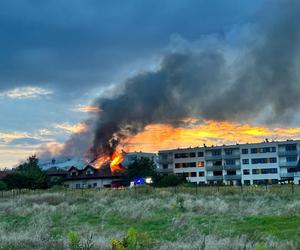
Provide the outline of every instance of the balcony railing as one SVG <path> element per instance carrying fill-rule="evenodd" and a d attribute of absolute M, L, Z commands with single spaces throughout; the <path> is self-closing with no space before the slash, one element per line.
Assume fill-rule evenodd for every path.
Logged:
<path fill-rule="evenodd" d="M 280 173 L 280 177 L 283 178 L 289 178 L 294 177 L 295 173 Z"/>
<path fill-rule="evenodd" d="M 297 167 L 297 161 L 295 162 L 289 162 L 279 163 L 279 166 L 282 167 Z"/>
<path fill-rule="evenodd" d="M 237 170 L 241 168 L 241 165 L 239 164 L 236 164 L 232 165 L 224 165 L 224 169 L 227 170 Z"/>
<path fill-rule="evenodd" d="M 227 180 L 240 180 L 241 179 L 241 175 L 239 174 L 235 175 L 224 175 L 224 179 Z"/>
<path fill-rule="evenodd" d="M 232 155 L 228 154 L 226 154 L 221 157 L 224 159 L 239 159 L 240 158 L 240 154 L 230 154 Z"/>
<path fill-rule="evenodd" d="M 223 181 L 223 176 L 206 176 L 207 180 L 210 181 Z"/>
<path fill-rule="evenodd" d="M 278 155 L 281 156 L 287 156 L 298 155 L 298 151 L 297 150 L 294 150 L 290 151 L 278 151 Z"/>
<path fill-rule="evenodd" d="M 222 159 L 222 155 L 208 155 L 210 156 L 205 156 L 205 160 L 221 160 Z"/>
<path fill-rule="evenodd" d="M 207 166 L 205 167 L 207 171 L 219 171 L 223 170 L 223 166 L 221 165 L 215 165 L 211 166 Z"/>

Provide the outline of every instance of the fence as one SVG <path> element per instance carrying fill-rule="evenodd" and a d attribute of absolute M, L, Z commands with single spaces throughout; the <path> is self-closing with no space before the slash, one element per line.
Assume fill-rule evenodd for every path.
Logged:
<path fill-rule="evenodd" d="M 95 194 L 103 191 L 107 192 L 111 192 L 112 195 L 117 193 L 127 195 L 137 196 L 140 194 L 151 194 L 158 191 L 166 191 L 170 193 L 170 194 L 187 193 L 195 195 L 205 194 L 209 195 L 220 194 L 226 195 L 254 193 L 257 194 L 272 193 L 280 195 L 300 195 L 300 185 L 288 184 L 283 185 L 261 185 L 257 186 L 253 185 L 249 186 L 201 186 L 193 185 L 195 186 L 183 185 L 174 187 L 158 188 L 149 186 L 136 188 L 132 189 L 125 188 L 115 189 L 108 188 L 86 189 L 73 189 L 63 188 L 59 189 L 37 190 L 21 189 L 5 191 L 0 191 L 0 199 L 12 198 L 16 198 L 20 197 L 24 195 L 40 195 L 44 193 L 55 193 L 60 192 L 67 196 L 86 196 Z"/>

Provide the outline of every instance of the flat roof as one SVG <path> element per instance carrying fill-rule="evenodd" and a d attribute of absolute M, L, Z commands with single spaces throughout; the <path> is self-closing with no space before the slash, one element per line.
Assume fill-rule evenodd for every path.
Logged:
<path fill-rule="evenodd" d="M 249 143 L 235 144 L 223 145 L 209 146 L 203 147 L 205 146 L 194 147 L 178 148 L 166 150 L 161 150 L 157 152 L 160 153 L 165 153 L 177 151 L 188 150 L 209 150 L 213 149 L 230 148 L 235 148 L 243 146 L 250 146 L 261 145 L 265 146 L 267 145 L 282 144 L 282 145 L 295 143 L 299 143 L 300 141 L 300 140 L 286 140 L 284 141 L 272 141 L 266 142 L 266 141 L 255 143 Z"/>

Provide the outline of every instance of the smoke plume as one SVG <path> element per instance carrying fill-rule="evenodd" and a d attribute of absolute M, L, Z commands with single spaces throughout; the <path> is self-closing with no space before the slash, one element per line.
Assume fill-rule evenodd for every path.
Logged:
<path fill-rule="evenodd" d="M 167 123 L 180 127 L 182 119 L 189 117 L 197 117 L 210 120 L 235 120 L 250 121 L 255 120 L 262 116 L 265 123 L 285 122 L 292 118 L 299 107 L 300 94 L 299 71 L 300 1 L 284 1 L 274 9 L 265 9 L 257 15 L 257 22 L 223 36 L 210 36 L 192 44 L 183 41 L 170 49 L 163 57 L 158 70 L 141 73 L 127 80 L 120 86 L 123 90 L 120 94 L 109 98 L 100 97 L 93 103 L 103 111 L 92 120 L 93 134 L 89 136 L 93 141 L 91 152 L 93 156 L 112 154 L 122 140 L 143 130 L 146 125 L 157 123 Z"/>

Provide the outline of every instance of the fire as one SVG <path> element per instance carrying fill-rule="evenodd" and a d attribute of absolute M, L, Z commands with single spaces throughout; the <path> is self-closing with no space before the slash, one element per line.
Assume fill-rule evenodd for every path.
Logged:
<path fill-rule="evenodd" d="M 93 163 L 93 165 L 94 167 L 99 169 L 100 168 L 106 163 L 110 161 L 110 157 L 108 156 L 103 156 L 105 157 L 100 157 L 96 159 Z"/>
<path fill-rule="evenodd" d="M 112 172 L 121 172 L 122 170 L 121 164 L 124 159 L 124 158 L 123 154 L 118 151 L 116 151 L 111 155 L 113 156 L 107 156 L 99 157 L 93 162 L 93 166 L 98 169 L 105 165 L 109 163 L 111 171 Z"/>
<path fill-rule="evenodd" d="M 112 172 L 117 172 L 115 171 L 119 172 L 123 170 L 122 169 L 120 165 L 124 159 L 123 154 L 117 151 L 115 151 L 112 156 L 111 158 L 110 167 Z"/>

